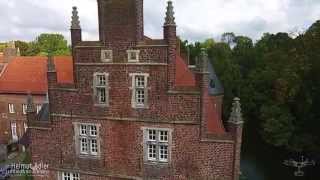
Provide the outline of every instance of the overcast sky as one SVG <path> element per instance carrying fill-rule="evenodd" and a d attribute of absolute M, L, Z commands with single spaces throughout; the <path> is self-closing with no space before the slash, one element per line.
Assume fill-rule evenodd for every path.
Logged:
<path fill-rule="evenodd" d="M 315 21 L 320 19 L 320 0 L 173 0 L 176 14 L 176 20 L 178 27 L 178 33 L 182 38 L 194 41 L 212 37 L 219 40 L 221 34 L 225 32 L 233 32 L 239 35 L 245 35 L 258 40 L 264 32 L 287 32 L 306 29 Z M 74 5 L 78 6 L 83 35 L 85 40 L 97 40 L 98 37 L 97 6 L 96 0 L 0 0 L 0 41 L 17 40 L 32 40 L 39 34 L 45 32 L 62 33 L 69 39 L 69 33 L 71 10 Z M 144 0 L 145 34 L 153 38 L 161 38 L 166 4 L 166 0 Z"/>

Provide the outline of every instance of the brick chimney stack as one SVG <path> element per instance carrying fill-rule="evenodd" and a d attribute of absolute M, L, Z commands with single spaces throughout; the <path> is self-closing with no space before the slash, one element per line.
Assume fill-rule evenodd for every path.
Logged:
<path fill-rule="evenodd" d="M 208 125 L 207 118 L 208 120 L 208 115 L 206 107 L 208 106 L 209 101 L 209 97 L 208 88 L 209 78 L 208 63 L 209 61 L 207 53 L 205 49 L 201 49 L 201 52 L 200 57 L 195 58 L 197 59 L 195 71 L 196 83 L 200 91 L 201 95 L 200 99 L 201 109 L 201 138 L 206 138 L 206 136 L 208 132 Z"/>
<path fill-rule="evenodd" d="M 53 57 L 49 54 L 48 56 L 47 65 L 47 77 L 48 85 L 48 89 L 56 87 L 57 81 L 57 75 L 56 71 Z"/>
<path fill-rule="evenodd" d="M 17 56 L 17 50 L 15 46 L 15 42 L 14 41 L 10 41 L 7 46 L 4 50 L 3 54 L 4 62 L 4 63 L 8 63 L 14 58 Z"/>
<path fill-rule="evenodd" d="M 240 171 L 240 157 L 242 138 L 243 121 L 242 117 L 241 108 L 240 99 L 236 97 L 234 100 L 232 107 L 232 111 L 229 118 L 228 123 L 228 130 L 232 135 L 235 141 L 234 146 L 234 161 L 233 178 L 234 180 L 238 180 L 239 179 Z"/>
<path fill-rule="evenodd" d="M 168 89 L 171 90 L 174 88 L 175 76 L 176 59 L 177 41 L 176 30 L 176 26 L 174 14 L 174 8 L 172 2 L 173 1 L 168 1 L 167 9 L 166 13 L 165 22 L 163 27 L 164 29 L 163 34 L 164 32 L 164 40 L 167 42 L 168 46 L 168 87 L 169 85 Z"/>
<path fill-rule="evenodd" d="M 74 47 L 79 43 L 82 41 L 82 31 L 80 25 L 79 17 L 78 14 L 77 7 L 73 7 L 72 15 L 71 28 L 70 27 L 71 34 L 71 38 L 72 48 L 74 51 Z"/>

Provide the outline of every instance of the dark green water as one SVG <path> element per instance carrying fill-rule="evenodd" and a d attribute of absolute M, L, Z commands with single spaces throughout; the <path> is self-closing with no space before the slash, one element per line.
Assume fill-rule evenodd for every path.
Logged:
<path fill-rule="evenodd" d="M 287 152 L 281 149 L 270 146 L 264 143 L 263 142 L 258 134 L 253 131 L 249 132 L 245 129 L 244 131 L 241 160 L 241 170 L 246 180 L 320 180 L 320 154 L 315 154 L 311 155 L 306 153 L 293 153 Z M 290 167 L 283 165 L 284 160 L 291 159 L 299 160 L 302 155 L 316 161 L 316 166 L 308 166 L 301 169 L 306 174 L 302 177 L 298 177 L 294 176 L 294 172 L 298 169 L 296 168 Z"/>

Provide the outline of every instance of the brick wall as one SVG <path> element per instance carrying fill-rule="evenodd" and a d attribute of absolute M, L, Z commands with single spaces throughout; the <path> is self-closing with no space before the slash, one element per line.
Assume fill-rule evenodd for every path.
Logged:
<path fill-rule="evenodd" d="M 24 133 L 24 123 L 26 123 L 26 115 L 23 114 L 22 109 L 22 104 L 26 104 L 27 95 L 4 94 L 0 94 L 0 144 L 2 143 L 6 144 L 7 143 L 12 139 L 11 134 L 11 125 L 9 125 L 13 122 L 17 123 L 17 133 L 20 138 Z M 37 104 L 43 104 L 43 103 L 45 99 L 45 95 L 35 95 L 34 98 L 34 103 Z M 10 115 L 9 111 L 8 106 L 9 103 L 14 104 L 15 109 L 15 113 Z"/>

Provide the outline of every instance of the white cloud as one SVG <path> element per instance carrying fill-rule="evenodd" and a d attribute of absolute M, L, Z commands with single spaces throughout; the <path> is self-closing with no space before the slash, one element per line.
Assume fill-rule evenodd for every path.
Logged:
<path fill-rule="evenodd" d="M 269 32 L 274 33 L 282 31 L 289 31 L 296 28 L 305 29 L 309 26 L 316 20 L 320 18 L 320 0 L 174 0 L 178 33 L 182 38 L 192 40 L 202 40 L 209 37 L 218 38 L 223 32 L 234 32 L 237 34 L 245 35 L 257 39 L 265 32 Z M 62 33 L 69 39 L 69 31 L 71 11 L 73 5 L 78 6 L 81 24 L 84 32 L 84 39 L 89 40 L 96 40 L 98 37 L 98 32 L 97 9 L 96 0 L 0 0 L 0 41 L 6 41 L 14 39 L 31 40 L 35 38 L 38 34 L 45 32 L 51 32 Z M 166 4 L 166 0 L 144 0 L 145 24 L 145 31 L 146 35 L 156 38 L 161 38 Z"/>

